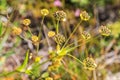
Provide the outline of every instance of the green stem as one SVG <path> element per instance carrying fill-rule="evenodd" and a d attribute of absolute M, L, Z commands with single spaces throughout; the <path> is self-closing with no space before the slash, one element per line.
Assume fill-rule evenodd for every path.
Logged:
<path fill-rule="evenodd" d="M 69 48 L 67 52 L 70 52 L 79 47 L 82 46 L 81 44 L 71 48 L 68 46 L 64 48 Z M 94 40 L 95 39 L 96 39 L 100 36 L 95 36 Z M 91 39 L 87 41 L 86 42 L 86 43 L 92 40 L 94 38 Z M 63 47 L 62 49 L 64 49 Z"/>
<path fill-rule="evenodd" d="M 57 20 L 56 28 L 56 32 L 58 35 L 59 31 L 59 20 Z"/>
<path fill-rule="evenodd" d="M 70 57 L 71 57 L 77 61 L 81 64 L 83 65 L 83 62 L 79 60 L 79 59 L 75 57 L 70 54 L 66 54 Z"/>
<path fill-rule="evenodd" d="M 78 28 L 82 21 L 83 20 L 81 20 L 74 29 L 72 33 L 71 33 L 69 37 L 66 41 L 62 48 L 64 48 L 72 36 Z"/>
<path fill-rule="evenodd" d="M 27 26 L 28 28 L 28 30 L 32 37 L 32 35 L 33 35 L 29 26 Z"/>
<path fill-rule="evenodd" d="M 65 47 L 67 48 L 73 45 L 74 43 L 75 42 L 71 43 Z M 81 39 L 77 41 L 77 43 L 83 41 Z"/>
<path fill-rule="evenodd" d="M 41 25 L 43 26 L 44 22 L 44 20 L 45 16 L 42 17 Z M 37 50 L 36 51 L 38 55 L 39 49 L 39 43 L 37 46 Z M 38 35 L 38 39 L 40 39 L 41 27 Z"/>
<path fill-rule="evenodd" d="M 36 68 L 39 67 L 39 66 L 44 64 L 48 62 L 49 61 L 50 61 L 58 56 L 55 56 L 51 58 L 37 65 Z"/>

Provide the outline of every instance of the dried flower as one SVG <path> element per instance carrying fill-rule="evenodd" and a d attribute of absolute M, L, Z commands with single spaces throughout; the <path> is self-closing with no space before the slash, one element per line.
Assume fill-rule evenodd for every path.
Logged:
<path fill-rule="evenodd" d="M 49 14 L 49 11 L 46 9 L 42 9 L 41 12 L 42 15 L 45 16 Z"/>
<path fill-rule="evenodd" d="M 91 36 L 88 32 L 84 31 L 83 33 L 82 31 L 82 37 L 87 40 L 88 39 L 92 38 L 91 37 Z"/>
<path fill-rule="evenodd" d="M 65 21 L 66 21 L 66 13 L 63 11 L 58 11 L 54 13 L 54 15 L 56 19 L 56 20 Z"/>
<path fill-rule="evenodd" d="M 33 43 L 33 44 L 37 45 L 38 41 L 39 43 L 39 38 L 35 35 L 34 34 L 31 38 L 31 39 Z"/>
<path fill-rule="evenodd" d="M 55 36 L 55 32 L 53 31 L 49 31 L 48 33 L 48 37 L 52 37 Z"/>
<path fill-rule="evenodd" d="M 102 35 L 107 36 L 109 36 L 111 34 L 111 30 L 107 27 L 102 25 L 101 27 L 100 25 L 99 31 Z"/>
<path fill-rule="evenodd" d="M 53 78 L 52 77 L 49 77 L 45 78 L 45 80 L 53 80 Z"/>
<path fill-rule="evenodd" d="M 86 21 L 90 19 L 90 18 L 89 14 L 85 11 L 83 11 L 80 13 L 80 17 L 82 21 L 83 20 Z"/>
<path fill-rule="evenodd" d="M 17 27 L 13 27 L 12 30 L 12 34 L 15 35 L 20 35 L 22 31 L 22 29 Z"/>
<path fill-rule="evenodd" d="M 30 19 L 24 19 L 22 23 L 26 26 L 30 25 L 31 22 Z"/>
<path fill-rule="evenodd" d="M 97 65 L 94 60 L 95 59 L 91 58 L 87 57 L 87 58 L 83 60 L 83 64 L 85 69 L 90 70 L 94 70 L 97 66 Z"/>
<path fill-rule="evenodd" d="M 65 42 L 65 37 L 63 35 L 59 34 L 58 34 L 54 36 L 54 39 L 56 43 L 60 45 Z"/>

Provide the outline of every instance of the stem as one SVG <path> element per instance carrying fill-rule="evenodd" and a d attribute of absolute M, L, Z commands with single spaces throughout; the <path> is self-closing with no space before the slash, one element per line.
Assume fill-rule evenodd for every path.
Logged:
<path fill-rule="evenodd" d="M 42 17 L 41 25 L 43 26 L 44 22 L 44 20 L 45 16 Z M 39 49 L 39 43 L 37 46 L 37 50 L 36 51 L 38 55 Z M 41 27 L 38 35 L 38 39 L 40 39 L 40 37 Z"/>
<path fill-rule="evenodd" d="M 83 46 L 81 44 L 79 45 L 71 48 L 68 46 L 64 48 L 69 48 L 67 52 L 71 52 L 72 51 L 78 47 Z M 100 36 L 95 36 L 94 40 L 95 39 L 96 39 Z M 86 43 L 90 41 L 91 41 L 91 39 L 87 41 L 86 42 Z M 63 47 L 62 49 L 64 49 Z"/>
<path fill-rule="evenodd" d="M 69 37 L 66 41 L 62 48 L 64 48 L 72 36 L 75 32 L 81 23 L 83 21 L 81 20 L 74 29 L 72 33 L 71 33 Z"/>
<path fill-rule="evenodd" d="M 58 35 L 59 31 L 59 20 L 57 20 L 56 28 L 56 32 Z"/>
<path fill-rule="evenodd" d="M 71 43 L 70 44 L 66 46 L 66 48 L 72 46 L 74 43 L 75 42 Z M 77 41 L 77 43 L 83 41 L 81 39 Z"/>
<path fill-rule="evenodd" d="M 55 56 L 51 58 L 37 65 L 36 68 L 39 67 L 39 66 L 44 64 L 48 62 L 49 61 L 50 61 L 58 56 Z"/>
<path fill-rule="evenodd" d="M 70 54 L 66 54 L 70 57 L 71 57 L 77 61 L 81 64 L 83 65 L 83 62 L 79 60 L 79 59 L 75 57 Z"/>
<path fill-rule="evenodd" d="M 29 33 L 32 35 L 33 35 L 29 26 L 27 26 L 28 28 Z"/>
<path fill-rule="evenodd" d="M 94 80 L 97 80 L 96 71 L 94 70 L 93 72 L 93 76 Z"/>

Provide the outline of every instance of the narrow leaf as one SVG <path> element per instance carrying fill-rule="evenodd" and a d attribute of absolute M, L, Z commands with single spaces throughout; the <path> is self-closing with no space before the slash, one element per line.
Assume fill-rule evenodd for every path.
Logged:
<path fill-rule="evenodd" d="M 25 59 L 22 65 L 17 68 L 18 71 L 23 72 L 24 72 L 27 66 L 28 61 L 29 57 L 29 49 L 26 53 Z"/>

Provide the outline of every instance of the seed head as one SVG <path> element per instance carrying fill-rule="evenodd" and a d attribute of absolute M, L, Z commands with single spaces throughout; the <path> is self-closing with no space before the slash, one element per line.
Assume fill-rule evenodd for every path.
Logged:
<path fill-rule="evenodd" d="M 31 38 L 31 39 L 33 43 L 33 44 L 37 45 L 38 41 L 39 43 L 39 38 L 35 35 L 34 34 Z"/>
<path fill-rule="evenodd" d="M 82 37 L 87 40 L 88 39 L 92 38 L 91 37 L 91 36 L 88 32 L 84 31 L 83 33 L 82 31 Z"/>
<path fill-rule="evenodd" d="M 55 32 L 53 31 L 49 31 L 48 33 L 48 37 L 52 37 L 55 36 Z"/>
<path fill-rule="evenodd" d="M 63 11 L 58 11 L 54 13 L 54 15 L 56 19 L 57 20 L 62 21 L 66 21 L 66 13 Z"/>
<path fill-rule="evenodd" d="M 87 57 L 87 58 L 83 60 L 83 62 L 84 68 L 90 70 L 94 70 L 97 66 L 97 65 L 94 60 L 95 59 L 91 58 Z"/>
<path fill-rule="evenodd" d="M 24 19 L 22 23 L 26 26 L 30 25 L 31 22 L 30 19 Z"/>
<path fill-rule="evenodd" d="M 59 34 L 58 34 L 54 36 L 54 39 L 56 43 L 60 45 L 65 42 L 65 37 L 63 35 Z"/>
<path fill-rule="evenodd" d="M 17 27 L 13 27 L 12 30 L 12 34 L 15 35 L 20 35 L 22 31 L 22 29 Z"/>
<path fill-rule="evenodd" d="M 80 17 L 82 21 L 83 20 L 86 21 L 90 19 L 90 18 L 89 14 L 85 11 L 83 11 L 80 13 Z"/>
<path fill-rule="evenodd" d="M 111 30 L 107 27 L 102 25 L 101 27 L 100 25 L 99 31 L 102 35 L 107 36 L 109 36 L 111 34 Z"/>
<path fill-rule="evenodd" d="M 46 9 L 42 9 L 41 12 L 42 15 L 45 16 L 49 14 L 49 11 Z"/>

